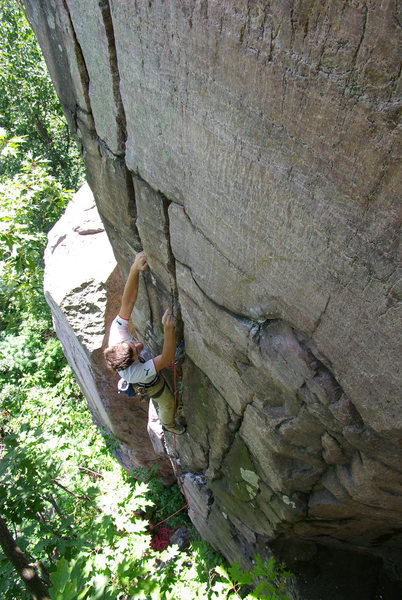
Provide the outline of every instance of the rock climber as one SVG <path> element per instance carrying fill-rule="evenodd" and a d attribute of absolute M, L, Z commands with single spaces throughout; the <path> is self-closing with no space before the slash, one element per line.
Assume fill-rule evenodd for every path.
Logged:
<path fill-rule="evenodd" d="M 159 374 L 161 370 L 171 364 L 175 357 L 176 348 L 175 331 L 175 318 L 168 308 L 161 319 L 164 330 L 164 339 L 162 353 L 154 358 L 139 340 L 128 331 L 129 321 L 137 298 L 140 271 L 145 271 L 148 267 L 144 251 L 137 254 L 131 268 L 123 293 L 120 309 L 118 314 L 111 324 L 108 347 L 103 353 L 108 366 L 119 374 L 126 381 L 133 384 L 136 390 L 144 393 L 158 404 L 158 413 L 163 429 L 176 434 L 184 433 L 185 427 L 174 422 L 174 398 L 163 378 Z"/>

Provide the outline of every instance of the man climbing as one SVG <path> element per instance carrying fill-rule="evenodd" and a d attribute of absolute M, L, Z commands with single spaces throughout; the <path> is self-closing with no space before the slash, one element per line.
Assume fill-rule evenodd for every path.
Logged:
<path fill-rule="evenodd" d="M 128 331 L 128 324 L 137 298 L 140 271 L 145 271 L 148 267 L 144 251 L 137 254 L 131 268 L 124 290 L 119 313 L 111 324 L 108 347 L 104 352 L 106 362 L 111 369 L 118 372 L 121 378 L 134 385 L 136 389 L 143 392 L 157 403 L 159 407 L 158 414 L 162 425 L 165 430 L 178 434 L 183 434 L 186 428 L 174 422 L 174 399 L 164 380 L 158 373 L 174 360 L 176 351 L 175 330 L 175 319 L 169 310 L 166 310 L 162 318 L 162 323 L 164 330 L 164 340 L 162 353 L 154 358 L 141 342 Z"/>

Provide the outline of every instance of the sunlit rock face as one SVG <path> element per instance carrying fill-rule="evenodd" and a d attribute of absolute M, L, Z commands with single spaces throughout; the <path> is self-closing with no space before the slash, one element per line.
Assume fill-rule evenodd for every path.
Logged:
<path fill-rule="evenodd" d="M 177 304 L 187 353 L 182 367 L 183 399 L 189 433 L 177 440 L 177 451 L 196 527 L 228 557 L 247 564 L 253 553 L 295 539 L 398 559 L 401 545 L 402 517 L 400 354 L 399 228 L 400 174 L 398 159 L 400 148 L 400 22 L 394 2 L 262 2 L 195 2 L 130 0 L 45 2 L 24 0 L 69 122 L 82 147 L 90 186 L 123 275 L 137 250 L 144 247 L 151 267 L 142 284 L 134 320 L 149 345 L 157 351 L 161 342 L 160 318 L 165 305 Z"/>
<path fill-rule="evenodd" d="M 69 364 L 73 369 L 86 399 L 94 421 L 106 434 L 112 434 L 114 451 L 121 464 L 128 470 L 140 467 L 150 468 L 154 464 L 158 464 L 162 477 L 171 473 L 170 463 L 166 454 L 162 451 L 160 456 L 156 455 L 147 433 L 148 413 L 148 403 L 117 393 L 118 376 L 108 371 L 103 358 L 103 350 L 106 346 L 110 323 L 118 312 L 123 288 L 123 284 L 113 252 L 98 213 L 89 185 L 84 185 L 75 195 L 63 216 L 48 234 L 48 243 L 45 255 L 45 296 L 52 312 L 54 326 Z"/>

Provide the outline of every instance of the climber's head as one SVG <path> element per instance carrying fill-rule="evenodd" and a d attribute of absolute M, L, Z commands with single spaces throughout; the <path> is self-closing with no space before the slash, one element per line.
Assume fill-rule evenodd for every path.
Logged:
<path fill-rule="evenodd" d="M 128 368 L 136 359 L 140 354 L 144 345 L 134 339 L 129 341 L 116 344 L 106 349 L 104 353 L 105 360 L 109 368 L 115 371 L 122 371 Z"/>

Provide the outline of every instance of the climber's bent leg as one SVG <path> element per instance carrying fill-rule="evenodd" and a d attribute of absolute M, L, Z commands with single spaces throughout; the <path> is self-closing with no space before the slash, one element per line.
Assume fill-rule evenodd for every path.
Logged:
<path fill-rule="evenodd" d="M 158 410 L 159 418 L 163 426 L 174 426 L 174 399 L 168 387 L 165 385 L 162 392 L 162 390 L 160 390 L 161 393 L 152 394 L 152 398 L 158 405 Z"/>
<path fill-rule="evenodd" d="M 174 398 L 168 387 L 164 382 L 162 378 L 160 383 L 147 390 L 147 395 L 155 401 L 158 405 L 158 414 L 161 423 L 165 430 L 178 434 L 184 433 L 185 427 L 175 424 L 174 417 Z"/>

